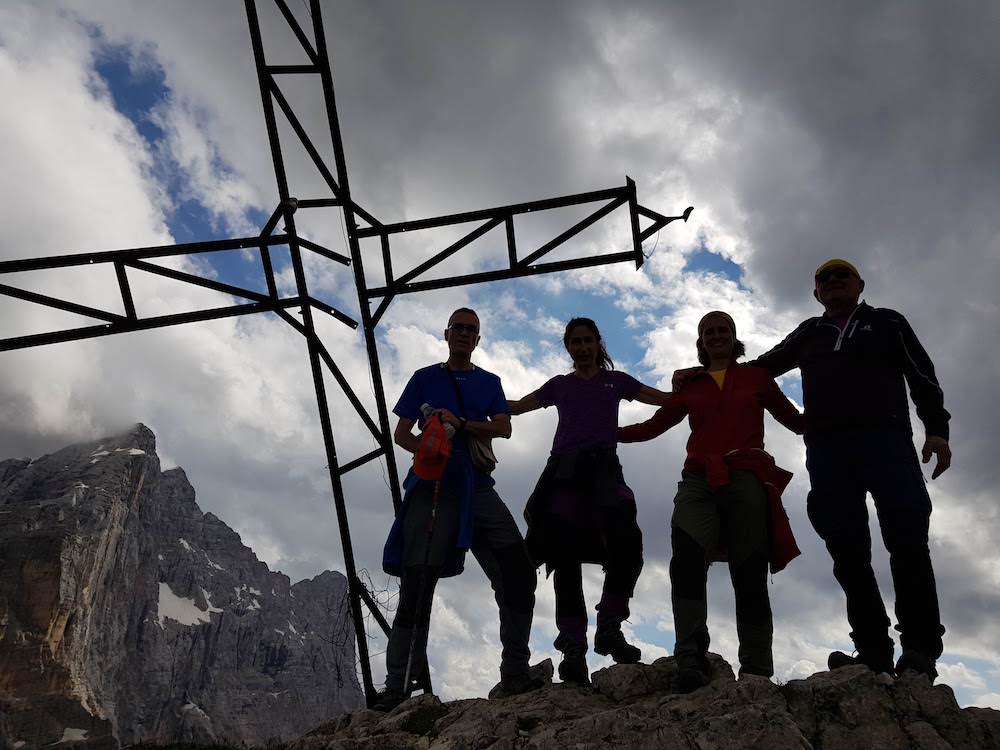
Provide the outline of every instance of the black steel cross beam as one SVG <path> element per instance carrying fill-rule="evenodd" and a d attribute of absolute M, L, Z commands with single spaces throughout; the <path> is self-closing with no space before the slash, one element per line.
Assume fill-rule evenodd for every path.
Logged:
<path fill-rule="evenodd" d="M 102 309 L 0 283 L 0 295 L 107 322 L 101 325 L 72 328 L 60 331 L 0 339 L 0 352 L 56 343 L 262 312 L 275 312 L 305 305 L 320 309 L 354 329 L 359 323 L 335 308 L 310 296 L 278 297 L 268 248 L 289 244 L 289 235 L 274 235 L 96 252 L 0 262 L 0 279 L 8 274 L 41 271 L 60 268 L 114 266 L 124 312 Z M 230 305 L 182 313 L 144 317 L 137 314 L 126 269 L 133 269 L 252 301 L 247 304 Z M 196 254 L 225 251 L 235 249 L 257 249 L 261 254 L 264 273 L 269 292 L 265 294 L 149 262 L 153 258 L 185 257 Z M 320 255 L 329 258 L 333 252 L 300 238 L 299 243 Z"/>
<path fill-rule="evenodd" d="M 572 269 L 634 261 L 638 269 L 644 260 L 641 249 L 642 241 L 676 219 L 687 219 L 692 209 L 679 216 L 667 217 L 638 205 L 635 199 L 635 182 L 626 177 L 626 185 L 621 187 L 433 218 L 383 225 L 357 231 L 359 238 L 380 237 L 385 258 L 387 284 L 366 290 L 367 299 L 383 298 L 373 317 L 374 322 L 378 322 L 393 297 L 400 294 L 515 278 Z M 632 250 L 586 256 L 547 263 L 535 263 L 543 257 L 617 209 L 629 205 L 632 225 Z M 393 277 L 391 260 L 387 252 L 391 235 L 428 229 L 484 221 L 482 224 L 417 266 L 398 277 Z M 506 268 L 422 281 L 414 280 L 502 224 L 505 226 L 505 245 L 509 262 Z M 523 258 L 518 257 L 514 216 L 603 201 L 609 201 Z M 652 221 L 640 234 L 637 229 L 639 215 Z"/>
<path fill-rule="evenodd" d="M 643 263 L 642 242 L 676 219 L 688 220 L 692 208 L 669 218 L 638 204 L 635 183 L 628 177 L 624 186 L 413 221 L 384 224 L 352 199 L 319 0 L 309 0 L 313 39 L 307 35 L 284 0 L 272 0 L 310 62 L 303 65 L 270 65 L 266 62 L 255 0 L 245 0 L 250 35 L 280 202 L 257 236 L 231 239 L 0 262 L 0 280 L 9 274 L 112 264 L 118 284 L 118 298 L 108 310 L 0 283 L 0 295 L 95 319 L 101 324 L 0 339 L 0 351 L 263 312 L 275 314 L 306 340 L 343 553 L 362 680 L 368 704 L 375 698 L 362 605 L 366 606 L 386 635 L 391 627 L 357 574 L 342 480 L 343 474 L 384 457 L 394 509 L 400 509 L 400 488 L 378 356 L 376 326 L 396 295 L 622 262 Z M 129 271 L 153 274 L 226 295 L 244 302 L 182 313 L 144 317 L 139 313 L 129 280 Z M 376 403 L 376 416 L 371 416 L 317 333 L 314 315 L 316 309 L 363 333 Z M 267 292 L 263 293 L 150 262 L 157 258 L 181 257 L 237 249 L 257 249 Z M 335 162 L 331 170 L 280 87 L 277 77 L 318 75 Z M 303 250 L 352 269 L 360 312 L 360 321 L 311 295 L 302 261 Z M 629 211 L 631 249 L 546 262 L 542 258 L 623 206 Z M 323 371 L 325 366 L 376 442 L 376 449 L 342 464 L 337 454 Z M 471 223 L 482 222 L 466 234 L 398 276 L 393 275 L 392 237 L 407 232 Z M 291 194 L 282 151 L 275 104 L 329 190 L 329 195 L 297 199 Z M 522 255 L 515 236 L 517 216 L 585 204 L 602 204 L 548 241 Z M 419 278 L 502 225 L 507 266 L 435 279 Z M 339 208 L 343 212 L 350 257 L 298 235 L 294 215 L 299 209 Z M 294 275 L 296 294 L 285 297 L 279 295 L 270 251 L 277 246 L 287 247 Z M 368 287 L 360 240 L 377 237 L 386 280 L 383 286 Z M 301 322 L 289 311 L 298 309 Z M 282 221 L 283 233 L 273 234 Z M 640 230 L 640 218 L 650 222 Z"/>

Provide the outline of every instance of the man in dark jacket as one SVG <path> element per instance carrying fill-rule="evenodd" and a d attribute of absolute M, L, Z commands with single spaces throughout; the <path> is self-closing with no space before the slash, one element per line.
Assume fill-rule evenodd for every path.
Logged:
<path fill-rule="evenodd" d="M 934 454 L 938 458 L 931 479 L 935 479 L 950 466 L 949 417 L 932 363 L 903 315 L 858 301 L 865 285 L 854 264 L 834 258 L 816 270 L 814 296 L 825 309 L 824 315 L 803 321 L 785 340 L 751 364 L 767 368 L 774 378 L 796 367 L 801 370 L 808 469 L 811 485 L 807 503 L 808 517 L 833 558 L 833 572 L 844 591 L 857 658 L 836 652 L 830 655 L 830 668 L 861 662 L 877 672 L 901 673 L 908 668 L 936 678 L 935 660 L 941 655 L 944 628 L 941 624 L 935 580 L 927 543 L 931 505 L 913 444 L 906 385 L 927 433 L 921 456 L 926 464 Z M 890 625 L 871 565 L 871 550 L 866 495 L 871 492 L 890 560 L 902 654 L 893 669 L 894 642 L 889 635 Z"/>

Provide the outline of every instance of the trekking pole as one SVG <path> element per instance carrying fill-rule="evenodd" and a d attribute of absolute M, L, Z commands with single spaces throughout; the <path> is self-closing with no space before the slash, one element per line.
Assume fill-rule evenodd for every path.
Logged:
<path fill-rule="evenodd" d="M 426 592 L 430 553 L 435 527 L 436 516 L 441 484 L 441 477 L 435 482 L 425 544 L 425 551 L 417 600 L 415 609 L 413 626 L 411 632 L 407 661 L 404 679 L 404 694 L 409 695 L 411 691 L 410 680 L 418 631 L 418 621 L 420 617 L 421 607 Z M 425 419 L 429 417 L 434 410 L 427 404 L 422 404 L 421 409 Z M 450 439 L 454 432 L 454 428 L 450 425 L 446 425 L 445 429 Z M 427 625 L 429 630 L 429 617 Z"/>

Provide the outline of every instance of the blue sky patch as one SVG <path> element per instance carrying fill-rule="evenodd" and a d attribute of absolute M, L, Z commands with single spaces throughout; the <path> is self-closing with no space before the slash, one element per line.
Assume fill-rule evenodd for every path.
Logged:
<path fill-rule="evenodd" d="M 159 105 L 167 99 L 169 92 L 165 84 L 165 77 L 162 70 L 151 58 L 145 57 L 140 59 L 131 48 L 120 45 L 103 44 L 95 58 L 95 73 L 106 82 L 113 100 L 116 110 L 129 119 L 147 142 L 152 143 L 163 137 L 164 132 L 153 120 L 151 113 Z"/>
<path fill-rule="evenodd" d="M 689 272 L 701 272 L 718 274 L 736 283 L 740 288 L 744 288 L 740 282 L 742 271 L 741 266 L 717 253 L 711 252 L 702 245 L 698 250 L 688 256 L 685 270 Z"/>
<path fill-rule="evenodd" d="M 179 200 L 173 183 L 170 187 L 175 209 L 167 220 L 171 233 L 177 243 L 201 242 L 232 237 L 232 233 L 216 224 L 207 208 L 200 202 L 191 199 Z M 235 251 L 214 253 L 204 256 L 216 271 L 220 281 L 252 289 L 266 290 L 264 278 L 258 252 L 251 254 Z M 254 225 L 262 227 L 269 217 L 262 211 L 252 209 L 247 212 Z M 282 252 L 284 245 L 279 248 L 272 248 L 272 258 L 276 273 L 283 266 L 278 260 L 288 255 Z"/>
<path fill-rule="evenodd" d="M 170 94 L 163 71 L 153 58 L 124 45 L 102 43 L 95 59 L 95 73 L 105 81 L 117 111 L 130 120 L 148 144 L 156 162 L 155 176 L 169 195 L 172 209 L 165 218 L 171 234 L 177 243 L 189 243 L 223 239 L 233 236 L 230 230 L 218 221 L 204 204 L 187 196 L 185 189 L 188 177 L 179 171 L 168 155 L 155 148 L 155 144 L 163 140 L 165 133 L 155 122 L 154 111 L 168 101 Z M 203 256 L 216 271 L 221 281 L 253 289 L 264 289 L 264 282 L 258 257 L 236 252 L 226 252 Z M 257 209 L 248 209 L 248 217 L 253 224 L 263 227 L 269 214 Z"/>
<path fill-rule="evenodd" d="M 778 381 L 782 391 L 790 398 L 801 406 L 803 402 L 803 398 L 801 380 L 798 370 L 794 370 L 782 377 Z"/>
<path fill-rule="evenodd" d="M 525 281 L 506 282 L 512 285 L 511 290 L 528 309 L 529 315 L 534 315 L 539 308 L 547 315 L 557 318 L 563 325 L 575 317 L 588 317 L 594 320 L 606 338 L 606 347 L 617 368 L 641 379 L 649 373 L 639 367 L 646 353 L 640 339 L 642 331 L 627 328 L 626 322 L 629 312 L 614 305 L 614 297 L 587 290 L 568 288 L 563 294 L 540 294 L 537 287 Z M 496 337 L 508 339 L 523 339 L 525 335 L 524 323 L 514 322 L 502 326 Z M 551 343 L 560 344 L 559 336 L 553 336 Z M 536 346 L 536 354 L 542 351 Z M 621 330 L 625 334 L 615 334 Z"/>

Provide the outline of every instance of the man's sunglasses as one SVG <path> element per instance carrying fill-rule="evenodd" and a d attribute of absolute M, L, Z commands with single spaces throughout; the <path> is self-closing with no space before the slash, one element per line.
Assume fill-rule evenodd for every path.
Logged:
<path fill-rule="evenodd" d="M 478 333 L 478 329 L 475 325 L 456 323 L 448 326 L 448 330 L 461 334 L 465 333 L 474 334 Z"/>
<path fill-rule="evenodd" d="M 832 278 L 839 280 L 845 280 L 855 275 L 849 269 L 841 267 L 836 267 L 834 268 L 826 269 L 815 275 L 815 279 L 816 283 L 821 284 L 825 283 Z"/>

